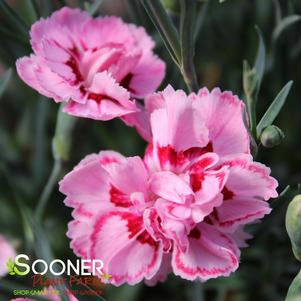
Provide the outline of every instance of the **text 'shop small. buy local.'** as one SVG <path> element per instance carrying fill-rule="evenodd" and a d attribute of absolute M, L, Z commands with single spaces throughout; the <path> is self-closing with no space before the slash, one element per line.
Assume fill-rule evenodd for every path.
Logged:
<path fill-rule="evenodd" d="M 24 254 L 20 254 L 15 257 L 15 259 L 9 258 L 6 264 L 8 270 L 8 274 L 11 275 L 25 276 L 32 272 L 35 275 L 44 275 L 48 273 L 52 274 L 54 276 L 58 276 L 65 275 L 69 276 L 73 275 L 84 276 L 98 276 L 103 280 L 108 281 L 111 277 L 111 275 L 107 274 L 102 271 L 104 265 L 102 260 L 95 259 L 91 260 L 81 260 L 77 259 L 75 263 L 70 260 L 69 259 L 65 262 L 59 259 L 55 259 L 48 263 L 42 259 L 38 259 L 29 264 L 30 259 L 28 255 Z"/>

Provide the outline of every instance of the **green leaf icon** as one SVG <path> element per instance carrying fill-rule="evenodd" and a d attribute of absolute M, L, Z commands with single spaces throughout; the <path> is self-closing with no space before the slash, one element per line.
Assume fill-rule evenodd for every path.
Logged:
<path fill-rule="evenodd" d="M 7 260 L 6 267 L 7 265 L 9 275 L 15 275 L 14 267 L 15 265 L 11 258 L 9 258 L 8 262 Z"/>

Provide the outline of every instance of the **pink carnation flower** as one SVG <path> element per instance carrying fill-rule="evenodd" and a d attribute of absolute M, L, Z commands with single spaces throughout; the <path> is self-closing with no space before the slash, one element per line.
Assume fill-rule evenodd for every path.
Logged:
<path fill-rule="evenodd" d="M 73 220 L 69 225 L 68 235 L 71 239 L 71 247 L 78 256 L 85 258 L 96 258 L 104 260 L 104 273 L 112 275 L 111 284 L 120 285 L 126 282 L 133 285 L 144 279 L 151 285 L 164 280 L 170 272 L 189 280 L 201 279 L 203 281 L 221 276 L 227 276 L 238 268 L 240 253 L 239 248 L 246 246 L 245 241 L 248 236 L 243 231 L 243 226 L 259 219 L 271 211 L 266 201 L 273 197 L 277 197 L 277 181 L 271 177 L 269 168 L 252 160 L 249 148 L 249 135 L 243 121 L 244 107 L 243 103 L 229 92 L 221 92 L 217 88 L 211 92 L 203 88 L 198 94 L 187 95 L 182 91 L 175 91 L 170 86 L 163 92 L 150 96 L 146 102 L 151 141 L 147 149 L 144 160 L 138 157 L 126 158 L 115 152 L 104 151 L 97 155 L 90 155 L 61 181 L 60 190 L 67 196 L 65 204 L 73 208 Z"/>
<path fill-rule="evenodd" d="M 87 13 L 79 10 L 65 7 L 54 13 L 48 19 L 42 19 L 33 24 L 30 32 L 32 48 L 34 52 L 31 56 L 19 59 L 16 64 L 19 76 L 30 86 L 45 96 L 53 98 L 57 102 L 67 101 L 64 111 L 72 115 L 100 120 L 107 120 L 134 112 L 139 110 L 131 97 L 143 97 L 152 92 L 158 87 L 164 77 L 165 69 L 165 63 L 153 54 L 154 43 L 142 27 L 137 27 L 132 24 L 127 24 L 117 17 L 99 17 L 94 19 Z"/>
<path fill-rule="evenodd" d="M 10 257 L 13 261 L 16 255 L 16 252 L 12 245 L 1 235 L 0 236 L 0 277 L 3 276 L 5 276 L 8 272 L 8 270 L 6 264 L 9 259 Z"/>

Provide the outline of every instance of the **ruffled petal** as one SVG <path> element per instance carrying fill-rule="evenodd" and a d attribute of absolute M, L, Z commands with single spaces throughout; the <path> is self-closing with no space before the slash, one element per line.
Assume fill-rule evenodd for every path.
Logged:
<path fill-rule="evenodd" d="M 149 280 L 145 280 L 145 283 L 149 286 L 154 286 L 159 282 L 165 282 L 167 278 L 168 274 L 169 274 L 172 272 L 171 261 L 171 254 L 169 253 L 165 253 L 164 255 L 163 253 L 162 261 L 159 269 L 155 275 L 150 279 Z"/>
<path fill-rule="evenodd" d="M 133 127 L 135 127 L 138 132 L 142 138 L 149 142 L 151 142 L 152 137 L 151 133 L 150 122 L 149 123 L 150 116 L 149 112 L 141 105 L 137 105 L 140 111 L 139 112 L 131 113 L 120 117 L 125 123 L 127 125 Z"/>
<path fill-rule="evenodd" d="M 265 215 L 269 214 L 272 210 L 269 206 L 267 202 L 258 200 L 238 199 L 231 199 L 233 200 L 224 201 L 222 205 L 217 208 L 213 215 L 214 222 L 217 226 L 232 232 L 237 229 L 238 226 L 249 223 L 261 218 Z"/>
<path fill-rule="evenodd" d="M 90 256 L 93 258 L 101 258 L 104 263 L 104 273 L 112 275 L 110 282 L 118 286 L 126 282 L 133 285 L 139 282 L 144 278 L 151 279 L 159 269 L 162 261 L 162 246 L 151 237 L 145 229 L 143 225 L 143 220 L 141 216 L 137 214 L 128 212 L 120 212 L 116 211 L 105 214 L 99 217 L 95 223 L 93 232 L 91 236 L 92 243 Z"/>
<path fill-rule="evenodd" d="M 30 34 L 32 47 L 36 54 L 43 54 L 42 45 L 43 39 L 46 37 L 55 41 L 57 44 L 69 49 L 71 49 L 74 45 L 75 42 L 78 47 L 79 45 L 79 39 L 77 39 L 81 30 L 80 29 L 92 18 L 87 12 L 82 11 L 79 9 L 72 9 L 67 7 L 63 7 L 63 8 L 53 13 L 50 17 L 45 19 L 43 18 L 33 24 L 31 28 Z"/>
<path fill-rule="evenodd" d="M 75 207 L 81 204 L 95 203 L 99 205 L 100 208 L 112 205 L 109 202 L 110 198 L 109 194 L 110 186 L 109 179 L 109 175 L 105 169 L 101 166 L 100 162 L 96 159 L 91 161 L 87 163 L 83 163 L 68 174 L 61 180 L 59 184 L 61 192 L 67 196 L 65 204 L 71 207 Z"/>
<path fill-rule="evenodd" d="M 224 200 L 223 204 L 217 208 L 211 217 L 216 225 L 232 232 L 236 230 L 239 225 L 249 223 L 261 218 L 265 215 L 270 213 L 271 209 L 266 201 L 277 196 L 276 188 L 278 184 L 276 180 L 270 176 L 270 169 L 260 163 L 250 161 L 242 157 L 228 161 L 224 161 L 223 166 L 229 167 L 229 176 L 222 192 Z"/>
<path fill-rule="evenodd" d="M 193 101 L 195 106 L 199 111 L 202 117 L 201 118 L 205 123 L 209 131 L 209 139 L 213 146 L 213 151 L 219 155 L 223 156 L 231 154 L 250 153 L 250 142 L 249 135 L 243 120 L 243 116 L 245 113 L 245 107 L 242 101 L 240 100 L 230 92 L 222 92 L 216 88 L 211 93 L 205 88 L 198 91 L 198 97 Z"/>
<path fill-rule="evenodd" d="M 38 58 L 34 55 L 29 56 L 31 57 L 24 57 L 17 60 L 16 63 L 17 72 L 21 79 L 28 85 L 39 92 L 41 94 L 47 97 L 56 97 L 56 95 L 45 89 L 40 83 L 37 77 L 37 68 L 44 68 L 42 67 L 48 68 L 45 66 L 40 66 Z"/>
<path fill-rule="evenodd" d="M 81 32 L 83 37 L 82 42 L 84 44 L 84 48 L 91 49 L 97 49 L 109 45 L 127 45 L 131 49 L 135 45 L 135 40 L 127 24 L 123 22 L 121 18 L 114 16 L 108 16 L 104 17 L 99 17 L 91 20 L 85 23 Z"/>
<path fill-rule="evenodd" d="M 153 174 L 150 179 L 150 187 L 151 191 L 160 197 L 173 202 L 181 204 L 185 202 L 185 197 L 189 196 L 194 194 L 190 187 L 185 181 L 175 174 L 171 172 L 165 171 L 161 171 L 163 172 L 158 172 Z"/>
<path fill-rule="evenodd" d="M 229 276 L 229 274 L 237 269 L 239 258 L 239 250 L 233 240 L 228 236 L 218 231 L 212 226 L 202 223 L 191 231 L 189 235 L 189 248 L 186 253 L 182 252 L 176 245 L 173 251 L 172 258 L 172 267 L 175 274 L 187 280 L 194 280 L 198 278 L 203 281 L 221 276 Z"/>
<path fill-rule="evenodd" d="M 226 185 L 227 189 L 240 198 L 244 198 L 259 199 L 268 200 L 271 198 L 275 198 L 279 195 L 276 190 L 278 183 L 274 178 L 270 176 L 270 169 L 263 164 L 257 162 L 253 162 L 248 160 L 243 157 L 238 157 L 235 159 L 226 161 L 221 165 L 226 166 L 230 169 L 230 173 Z"/>
<path fill-rule="evenodd" d="M 85 117 L 97 120 L 109 120 L 120 116 L 138 111 L 138 109 L 133 101 L 130 100 L 128 91 L 123 88 L 116 83 L 109 73 L 105 72 L 101 72 L 96 74 L 93 80 L 93 82 L 89 90 L 89 94 L 85 104 L 80 104 L 71 100 L 65 107 L 63 111 L 71 115 L 82 117 Z"/>
<path fill-rule="evenodd" d="M 164 62 L 154 54 L 150 52 L 143 55 L 139 62 L 131 72 L 132 74 L 132 78 L 128 86 L 131 92 L 134 97 L 142 98 L 156 90 L 159 86 L 164 78 L 165 74 L 166 66 Z"/>
<path fill-rule="evenodd" d="M 130 195 L 135 192 L 142 192 L 147 198 L 148 176 L 145 166 L 141 158 L 137 157 L 131 157 L 127 158 L 126 164 L 112 164 L 107 167 L 108 172 L 111 176 L 112 182 L 115 185 L 125 194 Z"/>
<path fill-rule="evenodd" d="M 192 107 L 192 102 L 187 97 L 184 91 L 178 90 L 179 91 L 174 91 L 169 87 L 162 92 L 165 102 L 165 108 L 155 110 L 151 115 L 151 125 L 153 137 L 153 144 L 160 147 L 171 146 L 177 152 L 186 150 L 193 147 L 202 147 L 207 145 L 208 141 L 208 132 L 202 121 L 200 113 Z"/>

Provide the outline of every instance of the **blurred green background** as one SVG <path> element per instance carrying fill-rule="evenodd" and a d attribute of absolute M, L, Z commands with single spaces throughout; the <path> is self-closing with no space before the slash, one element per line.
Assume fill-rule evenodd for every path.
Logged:
<path fill-rule="evenodd" d="M 279 30 L 279 25 L 284 18 L 291 15 L 301 15 L 301 0 L 227 0 L 221 3 L 217 0 L 197 1 L 198 13 L 202 25 L 197 36 L 195 63 L 200 86 L 219 87 L 223 90 L 230 90 L 242 97 L 242 65 L 244 58 L 253 63 L 258 44 L 258 39 L 254 26 L 258 25 L 263 34 L 267 50 L 267 63 L 258 101 L 257 115 L 259 119 L 280 90 L 291 79 L 294 83 L 284 108 L 275 123 L 285 134 L 286 138 L 281 145 L 271 149 L 260 148 L 257 160 L 271 166 L 273 175 L 280 181 L 279 193 L 289 184 L 295 186 L 301 177 L 301 22 L 296 21 Z M 32 235 L 20 213 L 22 206 L 34 210 L 53 165 L 51 142 L 55 128 L 58 106 L 53 101 L 39 95 L 20 80 L 15 73 L 15 60 L 31 52 L 27 35 L 30 25 L 37 17 L 31 0 L 15 0 L 6 2 L 18 13 L 25 26 L 8 22 L 6 10 L 0 8 L 0 78 L 8 68 L 12 68 L 13 74 L 0 100 L 0 232 L 12 240 L 20 253 L 34 254 L 30 243 Z M 191 300 L 198 301 L 282 301 L 293 278 L 301 267 L 293 256 L 290 243 L 285 230 L 284 219 L 289 197 L 272 202 L 273 212 L 261 223 L 253 226 L 248 230 L 255 235 L 250 242 L 250 248 L 243 250 L 239 270 L 230 277 L 211 280 L 203 284 L 196 284 L 172 276 L 164 283 L 151 288 L 142 284 L 134 287 L 124 286 L 117 288 L 109 286 L 104 289 L 104 297 L 110 301 L 168 301 Z M 143 155 L 145 144 L 133 129 L 125 126 L 121 121 L 97 122 L 87 119 L 78 119 L 72 135 L 70 158 L 64 162 L 61 177 L 73 168 L 85 155 L 105 149 L 113 149 L 125 155 Z M 119 15 L 126 21 L 145 26 L 157 43 L 156 53 L 167 62 L 167 74 L 161 89 L 169 83 L 176 88 L 185 88 L 180 72 L 172 61 L 162 41 L 141 4 L 138 0 L 102 0 L 95 15 Z M 45 231 L 44 240 L 49 242 L 56 258 L 74 258 L 65 234 L 71 211 L 63 205 L 63 198 L 56 185 L 49 201 L 46 214 L 42 224 Z M 37 0 L 39 14 L 45 17 L 61 7 L 64 1 Z M 179 24 L 179 1 L 163 1 L 175 24 Z M 74 1 L 65 1 L 70 6 L 83 8 L 94 1 Z M 25 284 L 26 280 L 8 276 L 0 282 Z M 11 295 L 4 291 L 0 291 L 0 300 L 8 300 Z"/>

